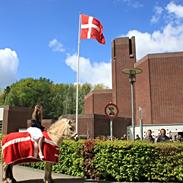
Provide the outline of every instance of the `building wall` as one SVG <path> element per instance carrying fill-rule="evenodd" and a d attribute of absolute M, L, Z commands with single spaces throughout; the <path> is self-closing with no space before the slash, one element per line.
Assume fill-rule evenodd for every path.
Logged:
<path fill-rule="evenodd" d="M 110 136 L 110 120 L 108 119 L 103 115 L 97 115 L 97 113 L 94 117 L 94 137 L 105 136 Z M 127 125 L 128 127 L 131 123 L 131 119 L 129 118 L 124 118 L 118 117 L 113 120 L 113 136 L 117 138 L 121 138 L 124 134 L 127 134 Z"/>
<path fill-rule="evenodd" d="M 137 64 L 135 66 L 143 69 L 143 73 L 139 75 L 136 84 L 136 107 L 142 106 L 143 112 L 143 118 L 144 124 L 154 124 L 152 125 L 161 124 L 170 124 L 183 123 L 183 106 L 182 108 L 183 94 L 183 51 L 178 53 L 172 53 L 152 54 L 148 55 Z"/>
<path fill-rule="evenodd" d="M 122 70 L 126 68 L 133 68 L 136 60 L 135 45 L 135 39 L 134 37 L 130 39 L 127 37 L 123 38 L 119 38 L 115 39 L 112 43 L 112 102 L 116 104 L 118 106 L 119 110 L 119 117 L 131 117 L 131 109 L 130 100 L 131 102 L 130 96 L 131 98 L 130 90 L 130 86 L 128 78 L 128 76 L 122 73 Z"/>
<path fill-rule="evenodd" d="M 93 92 L 90 92 L 89 94 L 84 97 L 84 114 L 92 114 L 94 111 L 94 96 Z"/>
<path fill-rule="evenodd" d="M 0 108 L 0 121 L 4 120 L 3 119 L 4 108 Z"/>
<path fill-rule="evenodd" d="M 31 119 L 32 110 L 31 108 L 19 107 L 13 107 L 7 106 L 4 108 L 3 121 L 3 134 L 7 134 L 11 132 L 18 132 L 20 128 L 21 129 L 27 128 L 27 120 L 30 119 Z"/>
<path fill-rule="evenodd" d="M 138 127 L 139 123 L 139 118 L 140 116 L 139 111 L 139 107 L 143 108 L 142 109 L 142 112 L 143 120 L 145 123 L 146 124 L 151 124 L 151 98 L 150 85 L 149 68 L 149 60 L 147 56 L 146 55 L 140 62 L 135 64 L 135 67 L 138 68 L 142 69 L 144 71 L 140 74 L 136 75 L 135 89 L 136 109 L 136 124 Z"/>
<path fill-rule="evenodd" d="M 90 92 L 85 98 L 84 103 L 84 114 L 105 114 L 104 110 L 106 105 L 110 102 L 112 101 L 112 90 L 108 89 L 109 90 L 98 90 Z"/>
<path fill-rule="evenodd" d="M 84 114 L 82 115 L 83 114 L 79 115 L 78 122 L 78 131 L 79 135 L 80 135 L 88 136 L 89 134 L 89 130 L 90 130 L 92 134 L 93 132 L 92 125 L 89 126 L 91 127 L 88 127 L 88 124 L 91 124 L 93 123 L 94 115 L 95 114 Z M 75 117 L 77 116 L 73 115 L 65 115 L 61 116 L 63 117 L 75 120 Z"/>
<path fill-rule="evenodd" d="M 183 124 L 183 106 L 182 108 L 183 100 L 183 53 L 169 53 L 171 54 L 166 54 L 152 55 L 150 58 L 150 72 L 151 83 L 152 117 L 152 122 L 153 124 L 164 123 L 168 124 L 171 123 L 178 123 L 182 122 Z"/>
<path fill-rule="evenodd" d="M 101 136 L 109 136 L 110 134 L 109 118 L 108 120 L 105 115 L 95 114 L 85 114 L 83 115 L 79 115 L 78 124 L 78 129 L 79 135 L 85 136 L 89 138 L 95 138 Z M 118 117 L 113 120 L 113 136 L 119 138 L 123 136 L 123 134 L 127 134 L 127 125 L 128 127 L 131 123 L 131 119 L 129 118 L 122 118 Z M 75 115 L 64 115 L 63 117 L 69 118 L 71 119 L 75 119 Z"/>
<path fill-rule="evenodd" d="M 166 131 L 166 135 L 169 136 L 169 134 L 172 134 L 173 136 L 178 134 L 179 132 L 183 132 L 183 124 L 168 125 L 166 124 L 159 124 L 157 125 L 144 125 L 143 128 L 143 138 L 145 138 L 146 134 L 146 132 L 150 129 L 151 129 L 153 137 L 156 138 L 159 136 L 160 132 L 160 131 L 163 127 Z M 130 125 L 127 129 L 128 139 L 131 139 L 132 137 L 132 129 Z M 140 127 L 136 127 L 135 130 L 136 134 L 138 134 L 140 138 L 141 136 L 141 131 Z"/>

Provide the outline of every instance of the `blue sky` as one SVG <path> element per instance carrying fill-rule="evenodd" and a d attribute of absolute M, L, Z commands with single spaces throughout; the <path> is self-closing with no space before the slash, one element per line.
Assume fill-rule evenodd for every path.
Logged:
<path fill-rule="evenodd" d="M 76 61 L 79 13 L 87 14 L 95 17 L 100 20 L 103 26 L 106 44 L 102 45 L 94 40 L 82 40 L 80 52 L 81 57 L 80 68 L 80 80 L 82 83 L 86 82 L 94 84 L 98 83 L 102 83 L 110 87 L 111 85 L 111 43 L 113 39 L 122 36 L 136 36 L 136 41 L 137 55 L 138 59 L 149 53 L 160 52 L 183 51 L 183 28 L 182 24 L 183 14 L 183 2 L 179 0 L 170 1 L 166 0 L 162 1 L 150 0 L 0 0 L 0 71 L 0 89 L 23 78 L 32 77 L 34 78 L 45 77 L 56 83 L 72 83 L 76 82 Z"/>

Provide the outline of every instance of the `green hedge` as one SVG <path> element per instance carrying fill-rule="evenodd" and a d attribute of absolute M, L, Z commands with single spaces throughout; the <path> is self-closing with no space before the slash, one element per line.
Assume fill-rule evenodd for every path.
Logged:
<path fill-rule="evenodd" d="M 83 159 L 82 152 L 83 145 L 82 141 L 74 142 L 76 141 L 64 141 L 61 146 L 60 148 L 60 152 L 59 163 L 53 165 L 53 171 L 57 173 L 68 174 L 68 175 L 84 177 Z M 39 169 L 44 169 L 45 163 L 43 162 L 38 162 L 36 163 L 24 164 L 24 166 L 28 166 Z"/>
<path fill-rule="evenodd" d="M 99 179 L 113 180 L 118 181 L 151 181 L 170 182 L 174 182 L 183 181 L 183 145 L 178 143 L 174 144 L 175 143 L 157 144 L 151 144 L 143 142 L 135 142 L 117 141 L 111 142 L 105 141 L 107 142 L 99 142 L 96 144 L 94 152 L 95 156 L 93 159 L 93 165 L 95 169 L 99 172 Z"/>
<path fill-rule="evenodd" d="M 53 170 L 58 173 L 62 173 L 70 175 L 79 176 L 98 180 L 121 181 L 135 181 L 140 182 L 144 181 L 173 182 L 183 182 L 183 144 L 179 143 L 161 143 L 153 144 L 145 142 L 137 141 L 139 142 L 122 141 L 118 140 L 114 141 L 101 141 L 87 140 L 85 141 L 80 141 L 76 142 L 72 141 L 64 141 L 61 146 L 60 162 L 53 166 Z M 35 163 L 31 166 L 35 167 L 44 168 L 44 163 Z"/>

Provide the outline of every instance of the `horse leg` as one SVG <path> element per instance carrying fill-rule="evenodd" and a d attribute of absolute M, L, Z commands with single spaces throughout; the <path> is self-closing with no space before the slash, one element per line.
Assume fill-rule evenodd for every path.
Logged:
<path fill-rule="evenodd" d="M 3 163 L 3 172 L 1 173 L 3 173 L 2 177 L 3 179 L 3 183 L 16 183 L 16 181 L 13 176 L 12 169 L 13 165 L 8 165 L 5 163 Z"/>
<path fill-rule="evenodd" d="M 8 177 L 8 165 L 5 163 L 3 163 L 2 166 L 2 179 L 3 183 L 8 183 L 8 179 L 7 181 Z"/>
<path fill-rule="evenodd" d="M 52 164 L 47 162 L 46 161 L 45 168 L 45 174 L 44 179 L 45 183 L 53 183 L 53 180 L 51 175 L 52 171 Z"/>
<path fill-rule="evenodd" d="M 13 176 L 13 165 L 9 165 L 8 167 L 8 171 L 9 175 L 8 176 L 10 180 L 11 183 L 16 183 L 16 181 L 14 177 Z"/>

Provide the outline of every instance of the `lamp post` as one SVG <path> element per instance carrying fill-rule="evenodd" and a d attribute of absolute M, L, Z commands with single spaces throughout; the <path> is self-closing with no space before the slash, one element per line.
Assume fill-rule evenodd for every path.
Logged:
<path fill-rule="evenodd" d="M 140 132 L 141 140 L 143 140 L 143 121 L 142 112 L 142 108 L 140 107 L 138 108 L 139 114 L 139 120 L 140 126 L 139 124 L 140 128 Z"/>
<path fill-rule="evenodd" d="M 136 74 L 138 74 L 142 73 L 142 69 L 138 68 L 126 68 L 122 70 L 122 73 L 127 74 L 129 78 L 130 85 L 131 91 L 131 109 L 132 115 L 131 113 L 132 117 L 131 115 L 132 119 L 132 139 L 134 142 L 135 138 L 135 113 L 134 98 L 134 84 L 136 81 Z"/>

